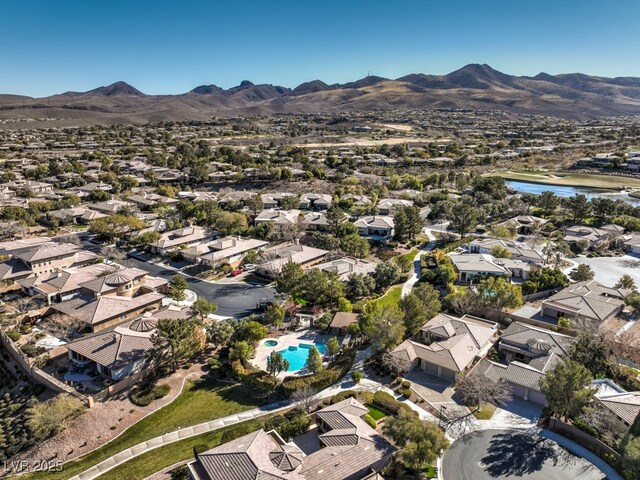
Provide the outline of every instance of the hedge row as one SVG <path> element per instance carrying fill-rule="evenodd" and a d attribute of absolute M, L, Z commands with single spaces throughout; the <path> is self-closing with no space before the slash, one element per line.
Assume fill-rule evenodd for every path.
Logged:
<path fill-rule="evenodd" d="M 396 400 L 391 394 L 382 391 L 378 391 L 374 393 L 371 404 L 390 414 L 396 415 L 402 410 L 418 415 L 412 409 L 405 404 Z"/>
<path fill-rule="evenodd" d="M 158 385 L 158 386 L 134 389 L 130 394 L 130 399 L 135 405 L 142 406 L 148 406 L 153 401 L 165 397 L 170 391 L 171 388 L 168 384 Z"/>
<path fill-rule="evenodd" d="M 271 392 L 277 387 L 277 379 L 264 371 L 252 368 L 246 368 L 240 360 L 234 360 L 231 364 L 232 372 L 235 378 L 236 378 L 244 384 L 263 391 Z"/>
<path fill-rule="evenodd" d="M 302 377 L 286 377 L 280 386 L 280 392 L 287 398 L 291 396 L 295 391 L 306 387 L 310 387 L 318 391 L 322 390 L 330 386 L 348 373 L 352 366 L 355 359 L 356 352 L 352 349 L 347 349 L 340 355 L 326 368 L 315 374 Z"/>

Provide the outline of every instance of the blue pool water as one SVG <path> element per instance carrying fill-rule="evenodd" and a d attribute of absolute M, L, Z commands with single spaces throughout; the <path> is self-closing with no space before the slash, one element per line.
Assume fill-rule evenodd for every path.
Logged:
<path fill-rule="evenodd" d="M 315 345 L 321 355 L 328 351 L 324 343 L 315 343 L 314 345 L 305 343 L 301 343 L 297 346 L 291 346 L 286 349 L 278 350 L 289 363 L 288 372 L 302 370 L 305 367 L 311 347 Z"/>

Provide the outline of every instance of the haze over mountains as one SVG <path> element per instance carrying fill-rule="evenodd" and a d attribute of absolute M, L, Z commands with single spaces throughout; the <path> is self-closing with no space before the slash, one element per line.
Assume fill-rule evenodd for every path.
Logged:
<path fill-rule="evenodd" d="M 125 82 L 119 82 L 85 92 L 68 92 L 44 98 L 0 94 L 0 120 L 10 118 L 55 118 L 60 125 L 72 125 L 96 123 L 141 123 L 165 121 L 204 120 L 216 115 L 366 111 L 397 108 L 408 109 L 481 109 L 585 119 L 613 115 L 640 115 L 640 77 L 597 77 L 579 73 L 555 75 L 540 73 L 534 77 L 514 76 L 500 72 L 487 65 L 471 64 L 446 75 L 411 74 L 394 80 L 371 75 L 350 83 L 329 85 L 320 80 L 309 81 L 293 88 L 263 84 L 258 85 L 245 81 L 233 88 L 223 89 L 215 85 L 202 85 L 180 95 L 147 95 Z"/>

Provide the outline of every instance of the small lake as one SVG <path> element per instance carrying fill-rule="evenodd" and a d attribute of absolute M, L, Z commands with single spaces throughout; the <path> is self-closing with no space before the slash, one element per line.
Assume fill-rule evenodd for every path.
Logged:
<path fill-rule="evenodd" d="M 540 194 L 545 191 L 550 191 L 561 197 L 569 197 L 578 194 L 583 194 L 588 198 L 601 197 L 615 200 L 620 199 L 635 206 L 640 206 L 640 199 L 629 197 L 626 193 L 603 189 L 584 187 L 565 186 L 544 184 L 530 182 L 517 180 L 506 180 L 505 183 L 508 187 L 522 193 Z"/>

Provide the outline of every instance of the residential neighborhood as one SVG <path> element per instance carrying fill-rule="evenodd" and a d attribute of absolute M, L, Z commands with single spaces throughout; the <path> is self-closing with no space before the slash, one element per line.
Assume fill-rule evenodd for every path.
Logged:
<path fill-rule="evenodd" d="M 640 88 L 637 2 L 511 2 L 508 7 L 487 2 L 298 2 L 295 6 L 262 2 L 44 2 L 6 0 L 0 3 L 3 70 L 0 87 L 0 479 L 43 480 L 640 480 Z"/>

